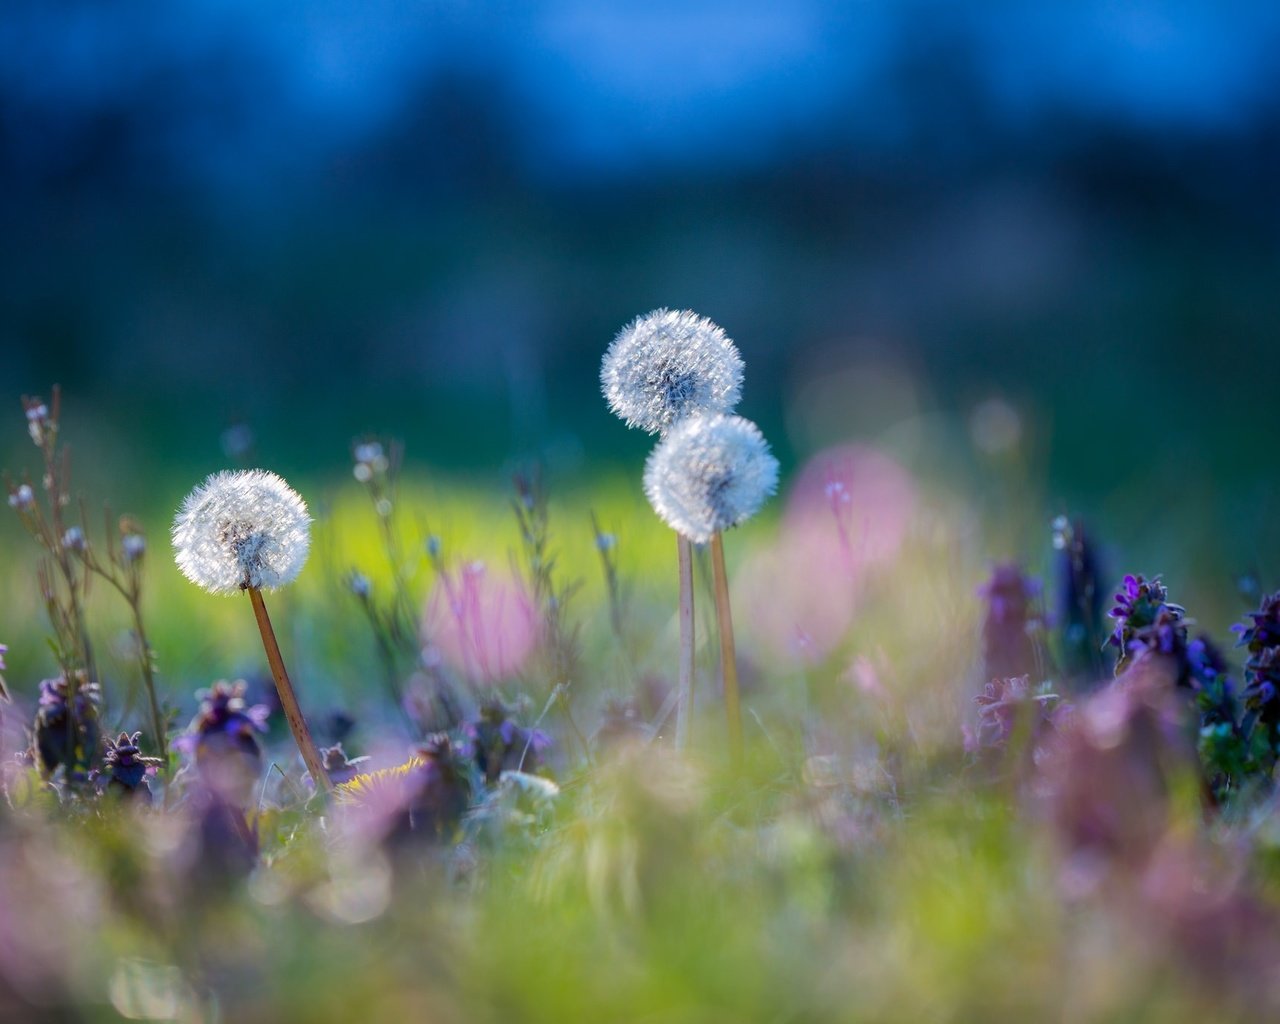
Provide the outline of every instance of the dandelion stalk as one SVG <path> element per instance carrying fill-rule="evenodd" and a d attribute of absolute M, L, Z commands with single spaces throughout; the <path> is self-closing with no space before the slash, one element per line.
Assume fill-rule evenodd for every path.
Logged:
<path fill-rule="evenodd" d="M 251 586 L 248 591 L 261 636 L 269 665 L 286 720 L 305 763 L 314 780 L 328 792 L 333 788 L 320 754 L 307 725 L 285 666 L 273 628 L 260 589 Z"/>
<path fill-rule="evenodd" d="M 676 741 L 678 750 L 688 749 L 693 703 L 695 634 L 692 542 L 686 537 L 677 533 L 679 580 L 679 612 L 680 652 L 678 686 L 678 707 L 676 727 Z"/>
<path fill-rule="evenodd" d="M 682 588 L 681 620 L 683 628 L 686 613 L 685 590 L 689 591 L 687 610 L 689 620 L 688 645 L 692 649 L 692 616 L 691 543 L 711 543 L 715 597 L 730 747 L 736 761 L 742 753 L 742 726 L 735 651 L 721 532 L 750 518 L 777 486 L 778 466 L 757 426 L 741 417 L 718 415 L 692 417 L 673 428 L 652 452 L 646 464 L 644 480 L 646 494 L 656 513 L 681 536 Z M 686 663 L 691 665 L 692 653 L 682 648 L 682 681 Z M 689 565 L 686 583 L 685 560 Z"/>
<path fill-rule="evenodd" d="M 722 681 L 730 744 L 730 752 L 735 763 L 741 761 L 743 745 L 742 721 L 735 644 L 722 534 L 718 532 L 711 538 L 711 546 L 716 612 L 720 645 Z"/>

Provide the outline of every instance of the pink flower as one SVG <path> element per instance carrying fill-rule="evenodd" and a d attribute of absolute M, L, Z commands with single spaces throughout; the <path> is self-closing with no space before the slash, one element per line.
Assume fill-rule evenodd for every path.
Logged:
<path fill-rule="evenodd" d="M 442 571 L 429 599 L 423 624 L 425 640 L 439 652 L 450 666 L 475 683 L 495 683 L 518 675 L 536 648 L 538 637 L 537 613 L 532 601 L 518 580 L 491 573 L 482 562 L 471 562 L 456 572 Z"/>
<path fill-rule="evenodd" d="M 916 488 L 909 473 L 889 456 L 867 445 L 850 444 L 825 450 L 811 458 L 798 475 L 788 494 L 780 535 L 773 549 L 759 553 L 743 566 L 735 580 L 738 597 L 752 631 L 775 658 L 813 664 L 826 660 L 851 626 L 869 573 L 895 559 L 905 540 L 916 505 Z"/>

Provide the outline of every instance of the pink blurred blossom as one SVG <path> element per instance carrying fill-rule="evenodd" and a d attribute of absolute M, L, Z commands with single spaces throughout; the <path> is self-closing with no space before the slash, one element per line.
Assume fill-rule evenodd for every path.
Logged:
<path fill-rule="evenodd" d="M 444 571 L 440 575 L 429 599 L 423 623 L 425 640 L 437 650 L 448 665 L 475 683 L 494 683 L 517 675 L 535 650 L 538 637 L 537 613 L 532 601 L 518 580 L 492 572 L 481 562 L 470 562 L 457 571 Z"/>
<path fill-rule="evenodd" d="M 820 663 L 834 650 L 852 623 L 868 576 L 873 570 L 894 561 L 904 543 L 916 505 L 916 489 L 910 474 L 895 460 L 869 445 L 851 444 L 827 449 L 809 460 L 790 487 L 778 540 L 771 549 L 756 553 L 736 574 L 737 599 L 751 630 L 773 657 L 808 664 Z"/>

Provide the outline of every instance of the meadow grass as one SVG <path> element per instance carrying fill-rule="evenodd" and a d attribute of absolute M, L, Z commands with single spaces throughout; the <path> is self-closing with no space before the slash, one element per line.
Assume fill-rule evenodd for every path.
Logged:
<path fill-rule="evenodd" d="M 407 473 L 397 482 L 391 548 L 367 495 L 351 478 L 300 483 L 315 516 L 311 559 L 296 584 L 272 597 L 286 657 L 317 731 L 336 709 L 350 716 L 346 755 L 371 754 L 361 772 L 398 766 L 414 786 L 385 799 L 315 796 L 278 720 L 265 736 L 249 801 L 230 807 L 201 795 L 202 767 L 187 754 L 176 777 L 156 777 L 150 806 L 11 762 L 0 819 L 0 1009 L 5 1019 L 705 1021 L 1245 1020 L 1278 1005 L 1277 836 L 1269 785 L 1219 805 L 1200 800 L 1194 751 L 1138 685 L 1107 684 L 1121 738 L 1095 744 L 1096 698 L 1057 679 L 1055 689 L 1078 709 L 1043 733 L 1020 705 L 996 748 L 980 742 L 985 602 L 976 592 L 1000 539 L 978 514 L 982 496 L 916 476 L 912 506 L 890 508 L 875 528 L 901 527 L 884 551 L 870 526 L 852 564 L 838 545 L 816 563 L 787 548 L 789 492 L 727 544 L 741 664 L 745 753 L 733 759 L 720 696 L 709 553 L 698 551 L 697 697 L 688 752 L 675 751 L 660 697 L 675 685 L 678 642 L 673 534 L 646 508 L 638 479 L 620 475 L 555 486 L 547 511 L 553 579 L 576 585 L 562 609 L 574 669 L 560 690 L 546 640 L 509 678 L 465 682 L 466 668 L 402 650 L 391 661 L 406 686 L 442 670 L 457 690 L 459 718 L 430 750 L 389 699 L 379 647 L 348 576 L 363 573 L 371 600 L 386 603 L 400 580 L 418 620 L 443 576 L 475 562 L 534 585 L 507 489 Z M 148 541 L 144 606 L 164 700 L 197 748 L 209 736 L 188 728 L 199 688 L 243 676 L 260 700 L 267 669 L 243 601 L 210 597 L 184 581 L 168 556 L 168 511 L 140 516 Z M 12 541 L 4 547 L 9 743 L 51 664 L 31 580 L 36 551 Z M 87 606 L 104 682 L 103 732 L 146 724 L 127 611 L 98 587 Z M 1032 684 L 1047 689 L 1059 651 L 1050 627 L 1033 624 L 1042 670 Z M 595 526 L 613 537 L 621 608 L 603 570 Z M 519 737 L 484 768 L 479 761 L 505 714 Z M 809 646 L 785 643 L 799 624 L 815 627 Z M 827 638 L 825 613 L 853 593 Z M 497 694 L 504 709 L 486 725 L 484 701 Z M 528 759 L 535 727 L 551 742 Z"/>

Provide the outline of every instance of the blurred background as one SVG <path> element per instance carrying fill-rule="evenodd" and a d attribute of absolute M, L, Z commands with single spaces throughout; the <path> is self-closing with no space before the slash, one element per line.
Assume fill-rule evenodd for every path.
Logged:
<path fill-rule="evenodd" d="M 537 456 L 564 480 L 625 474 L 635 502 L 646 439 L 620 428 L 598 395 L 600 353 L 625 321 L 656 306 L 691 307 L 725 326 L 748 360 L 743 413 L 761 422 L 789 473 L 826 444 L 851 439 L 878 446 L 922 477 L 971 496 L 995 557 L 1039 557 L 1057 512 L 1086 515 L 1136 569 L 1198 579 L 1209 601 L 1228 602 L 1241 572 L 1275 573 L 1280 514 L 1269 463 L 1277 428 L 1274 357 L 1280 298 L 1280 7 L 1268 0 L 955 4 L 881 0 L 464 3 L 324 2 L 8 0 L 0 27 L 0 296 L 0 464 L 17 473 L 37 461 L 23 433 L 19 397 L 61 381 L 81 487 L 162 527 L 188 487 L 250 446 L 252 459 L 301 481 L 348 479 L 351 438 L 371 431 L 405 438 L 410 472 L 501 482 L 515 459 Z"/>

